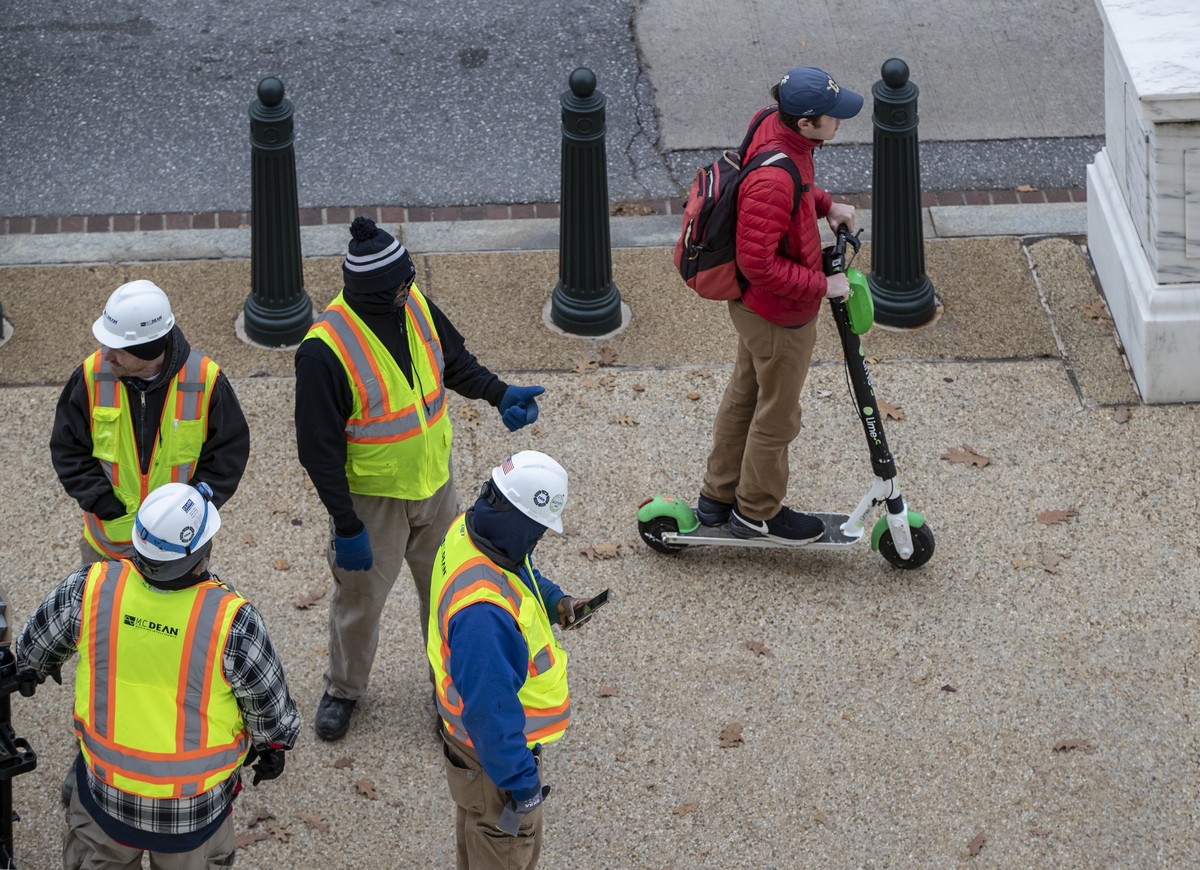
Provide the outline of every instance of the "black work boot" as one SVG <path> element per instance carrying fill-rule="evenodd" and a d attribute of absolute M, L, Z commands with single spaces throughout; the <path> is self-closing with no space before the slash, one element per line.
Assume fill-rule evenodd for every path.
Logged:
<path fill-rule="evenodd" d="M 351 715 L 356 704 L 356 700 L 339 698 L 332 696 L 326 691 L 319 702 L 315 719 L 315 730 L 319 738 L 329 741 L 341 740 L 348 731 Z"/>

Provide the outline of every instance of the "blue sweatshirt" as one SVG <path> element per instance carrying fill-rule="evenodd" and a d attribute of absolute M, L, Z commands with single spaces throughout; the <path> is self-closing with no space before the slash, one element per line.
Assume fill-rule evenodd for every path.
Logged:
<path fill-rule="evenodd" d="M 517 694 L 528 675 L 529 650 L 518 625 L 504 609 L 486 602 L 479 602 L 461 609 L 449 620 L 447 641 L 450 652 L 450 676 L 462 699 L 463 707 L 462 719 L 485 772 L 498 788 L 510 791 L 517 802 L 531 798 L 540 790 L 538 769 L 524 734 L 525 714 Z M 536 582 L 552 625 L 558 623 L 557 607 L 564 594 L 558 586 L 533 569 L 530 563 L 515 567 L 518 577 L 532 593 Z M 475 544 L 495 542 L 481 541 L 472 533 Z"/>

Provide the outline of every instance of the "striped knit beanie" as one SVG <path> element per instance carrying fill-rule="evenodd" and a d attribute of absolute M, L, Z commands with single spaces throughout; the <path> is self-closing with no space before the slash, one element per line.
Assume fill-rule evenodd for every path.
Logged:
<path fill-rule="evenodd" d="M 348 247 L 348 253 L 343 263 L 343 276 L 346 289 L 357 293 L 374 293 L 393 290 L 410 282 L 415 276 L 415 267 L 409 254 L 403 245 L 365 216 L 358 216 L 350 226 L 351 240 Z"/>

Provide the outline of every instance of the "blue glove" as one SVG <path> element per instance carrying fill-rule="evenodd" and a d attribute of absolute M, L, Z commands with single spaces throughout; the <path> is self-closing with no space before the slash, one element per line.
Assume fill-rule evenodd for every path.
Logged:
<path fill-rule="evenodd" d="M 544 388 L 540 386 L 521 387 L 517 386 L 508 386 L 502 398 L 498 409 L 506 427 L 510 432 L 514 432 L 526 425 L 533 423 L 537 420 L 539 412 L 535 397 L 544 393 Z"/>
<path fill-rule="evenodd" d="M 370 569 L 373 564 L 373 555 L 367 529 L 365 525 L 360 532 L 351 536 L 334 535 L 335 562 L 336 566 L 344 570 L 364 571 Z"/>

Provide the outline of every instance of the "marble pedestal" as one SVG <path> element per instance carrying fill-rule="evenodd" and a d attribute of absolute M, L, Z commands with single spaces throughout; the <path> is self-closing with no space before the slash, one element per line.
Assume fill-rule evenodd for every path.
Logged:
<path fill-rule="evenodd" d="M 1088 248 L 1142 398 L 1147 402 L 1200 401 L 1200 15 L 1193 0 L 1096 0 L 1104 24 L 1106 145 L 1088 169 Z"/>

